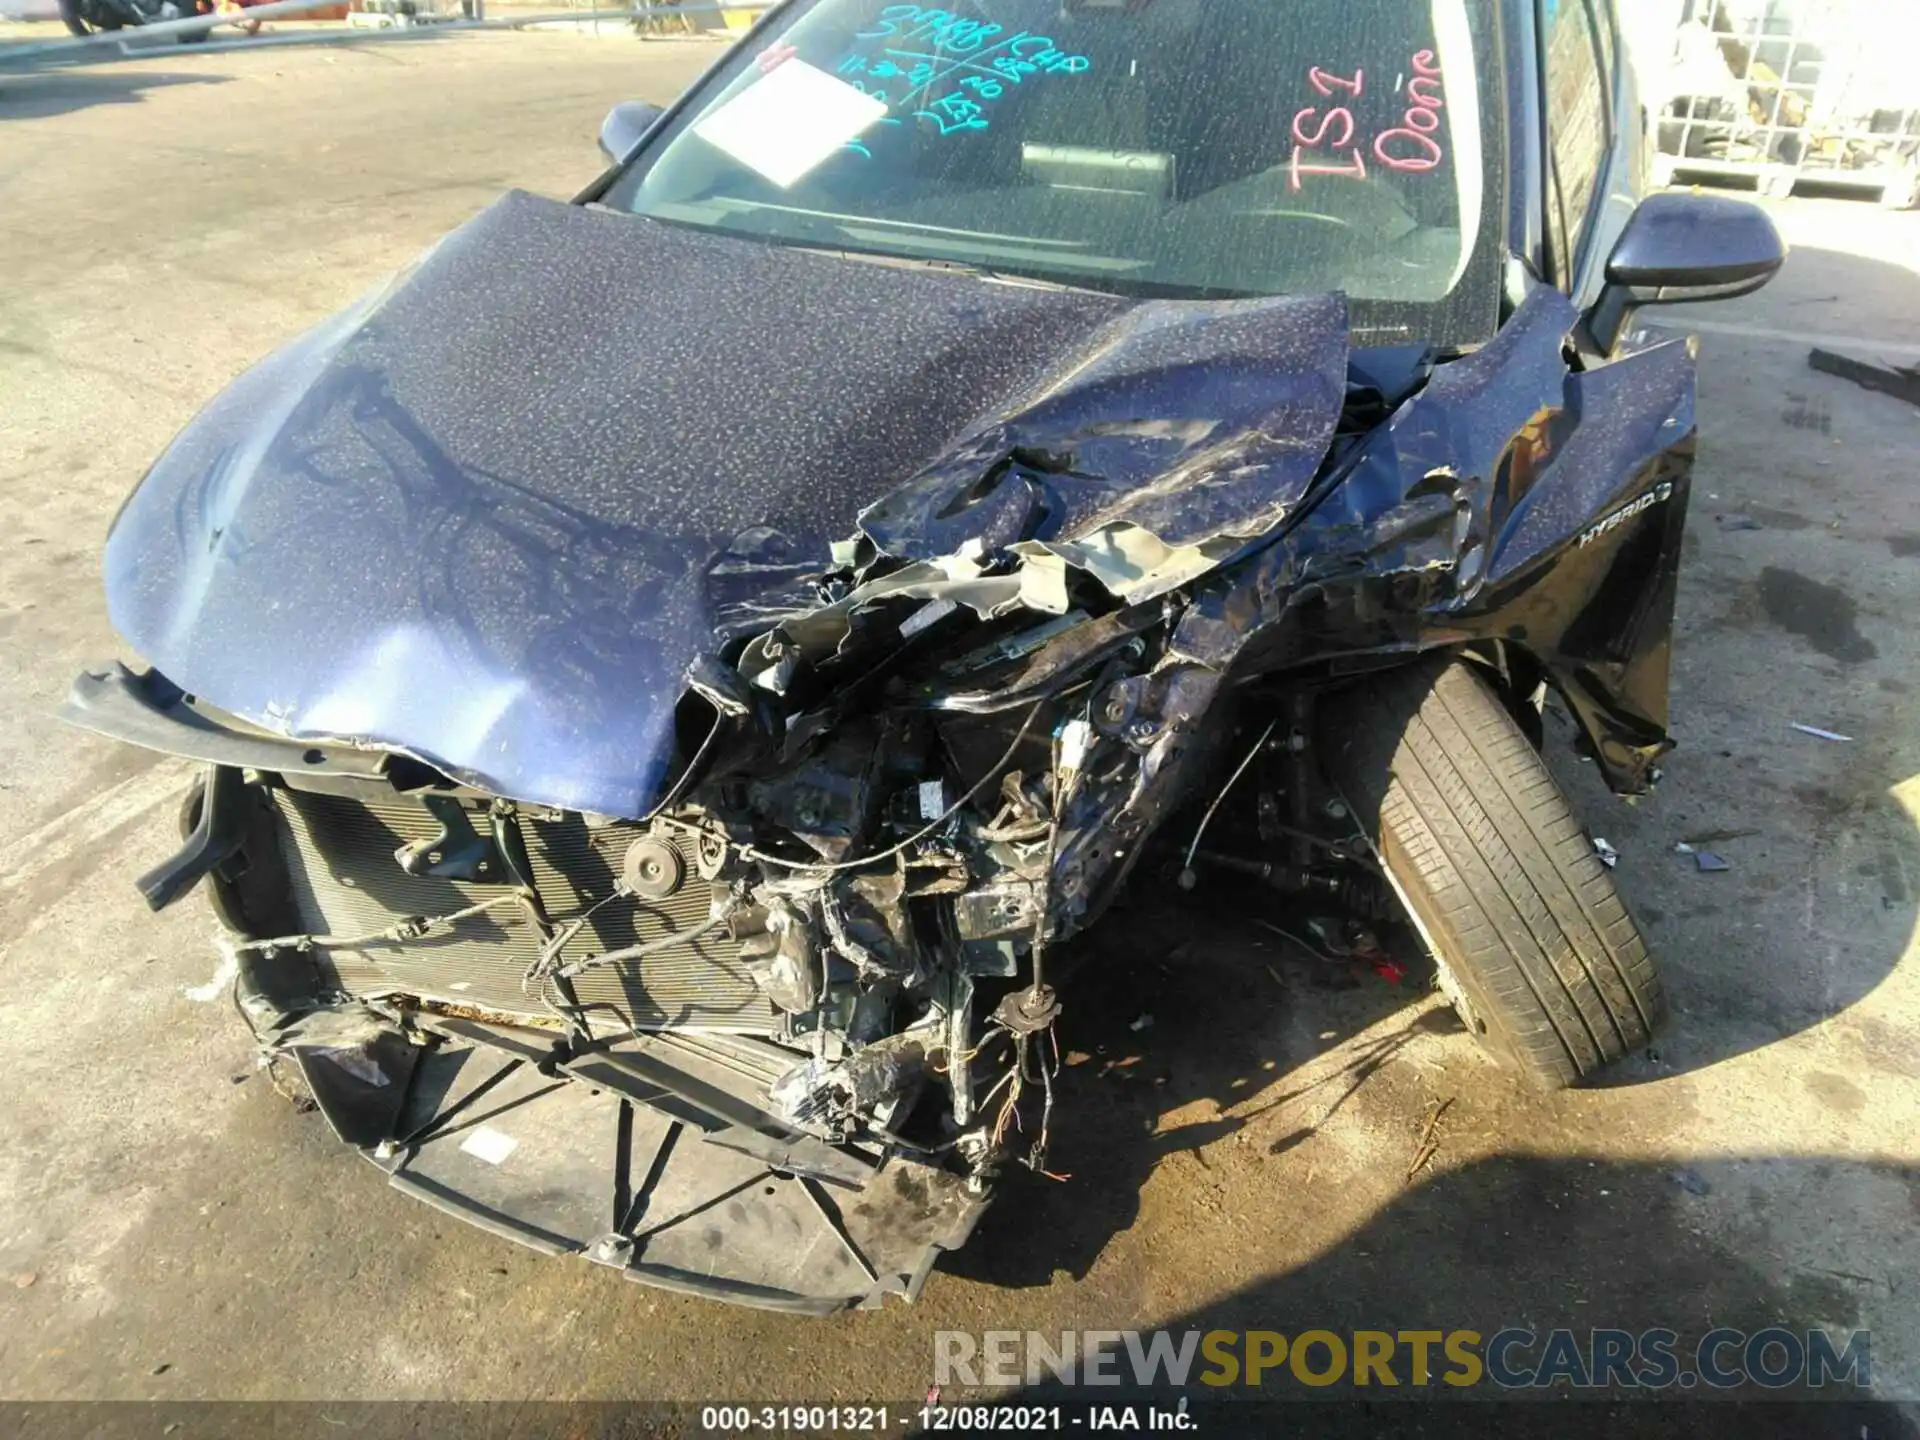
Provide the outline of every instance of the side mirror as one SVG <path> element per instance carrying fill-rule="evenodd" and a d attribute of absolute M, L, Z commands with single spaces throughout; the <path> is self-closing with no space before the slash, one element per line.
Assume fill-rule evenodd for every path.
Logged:
<path fill-rule="evenodd" d="M 665 113 L 662 107 L 644 102 L 621 102 L 612 108 L 601 125 L 598 139 L 599 147 L 610 161 L 618 162 L 626 158 L 658 119 Z"/>
<path fill-rule="evenodd" d="M 1755 205 L 1721 196 L 1682 192 L 1649 195 L 1635 210 L 1608 260 L 1605 286 L 1589 317 L 1589 328 L 1601 353 L 1611 351 L 1632 312 L 1642 305 L 1725 299 L 1749 293 L 1765 284 L 1786 260 L 1787 249 L 1768 215 Z"/>

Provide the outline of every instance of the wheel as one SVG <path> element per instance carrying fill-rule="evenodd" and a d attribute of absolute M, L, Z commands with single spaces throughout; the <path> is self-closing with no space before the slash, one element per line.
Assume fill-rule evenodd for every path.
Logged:
<path fill-rule="evenodd" d="M 1472 1033 L 1544 1089 L 1572 1086 L 1647 1043 L 1666 1018 L 1666 1001 L 1656 966 L 1611 879 L 1565 798 L 1511 714 L 1469 663 L 1449 657 L 1412 664 L 1328 700 L 1322 731 L 1329 774 L 1376 847 L 1396 891 L 1432 952 L 1441 986 Z"/>
<path fill-rule="evenodd" d="M 102 31 L 119 30 L 122 26 L 121 17 L 110 10 L 96 11 L 83 7 L 83 0 L 57 0 L 61 19 L 72 34 L 83 37 Z"/>
<path fill-rule="evenodd" d="M 186 18 L 213 13 L 219 7 L 212 3 L 190 3 L 180 7 L 181 13 L 173 18 Z M 177 36 L 177 43 L 184 45 L 206 44 L 212 37 L 213 31 L 211 27 Z M 256 30 L 261 22 L 253 21 L 253 25 Z"/>

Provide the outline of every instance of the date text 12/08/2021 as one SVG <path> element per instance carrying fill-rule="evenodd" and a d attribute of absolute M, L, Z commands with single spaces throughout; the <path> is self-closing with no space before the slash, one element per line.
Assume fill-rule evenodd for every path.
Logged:
<path fill-rule="evenodd" d="M 774 1433 L 884 1433 L 896 1428 L 916 1433 L 991 1433 L 1058 1432 L 1066 1430 L 1182 1432 L 1199 1428 L 1184 1398 L 1168 1405 L 1094 1404 L 1058 1405 L 969 1404 L 945 1405 L 934 1403 L 902 1408 L 874 1405 L 721 1405 L 701 1407 L 700 1426 L 704 1432 L 723 1434 Z"/>

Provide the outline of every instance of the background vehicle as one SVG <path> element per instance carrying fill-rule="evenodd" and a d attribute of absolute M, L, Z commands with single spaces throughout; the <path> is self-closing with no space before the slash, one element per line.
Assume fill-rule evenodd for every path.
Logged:
<path fill-rule="evenodd" d="M 335 1127 L 410 1193 L 542 1250 L 581 1253 L 647 1282 L 781 1308 L 816 1310 L 917 1292 L 939 1250 L 962 1242 L 1006 1163 L 1045 1167 L 1062 1010 L 1047 957 L 1165 855 L 1194 885 L 1247 869 L 1363 930 L 1407 907 L 1472 1030 L 1545 1084 L 1570 1083 L 1643 1043 L 1662 1016 L 1658 977 L 1609 879 L 1532 751 L 1542 695 L 1558 691 L 1615 789 L 1644 790 L 1666 748 L 1666 665 L 1694 426 L 1691 348 L 1620 342 L 1636 302 L 1762 283 L 1783 255 L 1763 215 L 1724 199 L 1636 196 L 1641 146 L 1602 5 L 1479 10 L 1455 2 L 1121 8 L 1009 0 L 994 16 L 829 0 L 776 13 L 670 112 L 615 111 L 602 139 L 623 160 L 575 207 L 511 196 L 442 243 L 396 284 L 262 363 L 185 430 L 126 505 L 106 552 L 114 623 L 155 668 L 83 676 L 68 707 L 77 724 L 208 763 L 181 854 L 139 882 L 157 907 L 207 879 L 235 938 L 241 1007 L 268 1052 L 294 1060 Z"/>
<path fill-rule="evenodd" d="M 223 5 L 210 0 L 59 0 L 59 15 L 72 33 L 81 36 L 213 14 L 217 9 L 236 13 L 233 23 L 245 34 L 257 33 L 262 22 L 238 14 L 268 0 L 229 0 Z M 344 3 L 337 5 L 322 5 L 300 13 L 303 20 L 343 19 L 349 9 Z M 178 36 L 181 44 L 203 43 L 214 31 L 210 28 Z"/>
<path fill-rule="evenodd" d="M 61 18 L 73 34 L 83 36 L 99 32 L 158 23 L 212 12 L 213 6 L 206 0 L 188 0 L 184 5 L 175 0 L 58 0 Z M 210 32 L 202 31 L 195 35 L 182 37 L 186 43 L 204 40 Z"/>

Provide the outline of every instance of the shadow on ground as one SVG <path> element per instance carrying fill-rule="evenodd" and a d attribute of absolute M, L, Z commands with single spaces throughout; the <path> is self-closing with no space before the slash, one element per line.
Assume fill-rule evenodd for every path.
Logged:
<path fill-rule="evenodd" d="M 1592 770 L 1568 759 L 1569 727 L 1548 725 L 1547 757 L 1592 833 L 1607 836 L 1622 853 L 1616 880 L 1663 967 L 1676 1015 L 1652 1063 L 1627 1063 L 1602 1081 L 1611 1085 L 1702 1069 L 1812 1028 L 1845 1012 L 1880 985 L 1903 955 L 1915 928 L 1920 836 L 1894 790 L 1920 776 L 1920 724 L 1914 720 L 1910 615 L 1920 584 L 1920 506 L 1871 477 L 1901 470 L 1920 419 L 1914 406 L 1809 368 L 1813 340 L 1866 360 L 1877 358 L 1871 340 L 1853 340 L 1861 297 L 1873 296 L 1875 333 L 1920 335 L 1920 273 L 1869 258 L 1801 245 L 1765 295 L 1724 305 L 1656 307 L 1642 314 L 1665 325 L 1756 325 L 1755 334 L 1704 333 L 1698 458 L 1681 579 L 1670 728 L 1677 743 L 1655 796 L 1633 808 L 1611 800 Z M 1712 850 L 1732 868 L 1707 874 L 1676 844 Z M 1838 743 L 1793 730 L 1796 721 L 1852 737 Z"/>
<path fill-rule="evenodd" d="M 1451 1170 L 1410 1189 L 1321 1256 L 1157 1325 L 1179 1342 L 1184 1333 L 1272 1331 L 1291 1338 L 1314 1328 L 1349 1338 L 1354 1331 L 1474 1331 L 1484 1360 L 1497 1333 L 1515 1327 L 1531 1335 L 1499 1348 L 1510 1374 L 1534 1379 L 1547 1355 L 1547 1332 L 1567 1328 L 1587 1358 L 1593 1329 L 1671 1330 L 1676 1379 L 1661 1389 L 1580 1390 L 1562 1380 L 1531 1388 L 1479 1383 L 1449 1387 L 1440 1377 L 1468 1373 L 1435 1348 L 1427 1387 L 1414 1385 L 1410 1348 L 1396 1341 L 1387 1363 L 1398 1385 L 1353 1386 L 1350 1366 L 1325 1387 L 1301 1384 L 1283 1360 L 1250 1388 L 1241 1372 L 1217 1388 L 1200 1382 L 1210 1363 L 1197 1352 L 1184 1394 L 1203 1409 L 1207 1434 L 1432 1435 L 1514 1434 L 1751 1437 L 1757 1434 L 1831 1437 L 1835 1440 L 1915 1440 L 1913 1406 L 1884 1401 L 1852 1381 L 1771 1390 L 1746 1382 L 1718 1391 L 1697 1379 L 1701 1339 L 1715 1329 L 1828 1331 L 1838 1352 L 1866 1322 L 1874 1291 L 1892 1292 L 1909 1277 L 1894 1268 L 1878 1275 L 1812 1267 L 1769 1279 L 1725 1220 L 1751 1187 L 1784 1188 L 1808 1199 L 1808 1225 L 1866 1229 L 1891 1202 L 1920 1218 L 1920 1169 L 1836 1159 L 1769 1155 L 1717 1161 L 1702 1176 L 1658 1166 L 1542 1156 L 1501 1156 Z M 1048 1374 L 1014 1399 L 1019 1403 L 1173 1401 L 1180 1391 L 1137 1385 L 1127 1348 L 1117 1341 L 1104 1347 L 1119 1385 L 1103 1389 L 1064 1385 Z M 1871 1375 L 1913 1371 L 1913 1336 L 1870 1332 L 1866 1345 Z M 1737 1371 L 1743 1346 L 1715 1347 L 1710 1360 L 1725 1373 Z M 1307 1373 L 1325 1374 L 1331 1352 L 1316 1344 Z M 1785 1369 L 1786 1350 L 1776 1348 L 1761 1363 Z M 1276 1199 L 1273 1223 L 1286 1225 L 1288 1206 Z M 1469 1401 L 1506 1400 L 1496 1412 Z M 1236 1337 L 1227 1353 L 1245 1354 Z"/>
<path fill-rule="evenodd" d="M 31 70 L 5 67 L 5 50 L 0 48 L 0 123 L 13 119 L 47 118 L 102 105 L 140 103 L 147 91 L 173 86 L 223 83 L 227 77 L 213 73 L 166 72 L 138 64 L 110 72 L 88 69 Z"/>
<path fill-rule="evenodd" d="M 1277 1218 L 1290 1213 L 1306 1166 L 1276 1164 L 1353 1106 L 1367 1123 L 1410 1124 L 1431 1101 L 1451 1093 L 1498 1147 L 1605 1149 L 1610 1140 L 1580 1130 L 1602 1113 L 1576 1096 L 1545 1100 L 1490 1063 L 1434 992 L 1410 932 L 1385 926 L 1381 934 L 1406 964 L 1402 975 L 1315 955 L 1297 941 L 1304 922 L 1259 887 L 1217 886 L 1185 901 L 1142 882 L 1131 900 L 1074 943 L 1059 1031 L 1064 1055 L 1045 1166 L 1072 1179 L 1064 1184 L 1015 1168 L 970 1245 L 943 1260 L 943 1269 L 997 1287 L 1026 1288 L 1086 1277 L 1109 1242 L 1139 1220 L 1142 1188 L 1160 1166 L 1179 1162 L 1236 1191 L 1269 1183 Z M 1920 768 L 1911 745 L 1863 745 L 1845 760 L 1847 780 L 1748 797 L 1756 827 L 1738 871 L 1707 875 L 1671 851 L 1673 836 L 1698 825 L 1700 797 L 1741 791 L 1748 768 L 1704 734 L 1674 766 L 1708 773 L 1667 782 L 1680 804 L 1631 810 L 1610 796 L 1570 754 L 1568 726 L 1548 726 L 1555 770 L 1594 830 L 1653 863 L 1623 867 L 1618 882 L 1660 957 L 1676 1013 L 1652 1047 L 1597 1078 L 1608 1089 L 1651 1084 L 1728 1060 L 1841 1015 L 1887 978 L 1912 936 L 1916 905 L 1904 877 L 1920 874 L 1914 823 L 1886 792 Z M 1821 873 L 1806 882 L 1808 915 L 1834 901 L 1858 911 L 1808 919 L 1808 934 L 1844 937 L 1822 963 L 1807 963 L 1812 942 L 1796 932 L 1755 939 L 1744 926 L 1784 883 L 1763 869 L 1770 833 L 1797 866 L 1816 851 Z M 1492 1244 L 1504 1205 L 1491 1202 L 1465 1224 L 1425 1223 L 1433 1246 Z M 1665 1296 L 1681 1293 L 1653 1249 L 1637 1248 L 1628 1224 L 1621 1262 Z M 1920 1067 L 1878 1020 L 1862 1023 L 1881 1065 Z M 1551 1190 L 1522 1160 L 1478 1183 Z M 1584 1242 L 1561 1256 L 1567 1286 L 1606 1252 Z M 1657 1106 L 1614 1114 L 1612 1124 L 1643 1125 L 1662 1113 Z M 1691 914 L 1675 899 L 1709 889 L 1714 899 Z M 1387 1067 L 1429 1037 L 1419 1065 Z M 1803 895 L 1795 884 L 1790 895 L 1797 932 Z M 1262 921 L 1291 929 L 1291 941 Z"/>
<path fill-rule="evenodd" d="M 1285 912 L 1258 894 L 1240 894 L 1230 905 L 1209 892 L 1209 904 L 1142 899 L 1118 908 L 1074 945 L 1061 1025 L 1063 1054 L 1047 1168 L 1071 1178 L 1066 1184 L 1016 1167 L 968 1246 L 944 1259 L 942 1268 L 996 1286 L 1019 1288 L 1051 1284 L 1058 1270 L 1083 1279 L 1111 1237 L 1133 1225 L 1142 1187 L 1156 1168 L 1180 1156 L 1206 1169 L 1208 1147 L 1245 1134 L 1260 1155 L 1285 1155 L 1337 1114 L 1375 1074 L 1418 1036 L 1440 1033 L 1462 1047 L 1472 1044 L 1449 1009 L 1413 1006 L 1428 990 L 1417 970 L 1393 981 L 1357 962 L 1324 960 L 1260 927 L 1257 917 Z M 1390 1022 L 1332 1068 L 1307 1080 L 1298 1073 L 1308 1062 L 1383 1021 Z M 1278 1114 L 1297 1101 L 1317 1117 L 1310 1125 Z M 1169 1125 L 1170 1115 L 1191 1107 L 1217 1117 Z"/>

